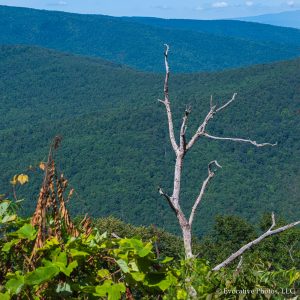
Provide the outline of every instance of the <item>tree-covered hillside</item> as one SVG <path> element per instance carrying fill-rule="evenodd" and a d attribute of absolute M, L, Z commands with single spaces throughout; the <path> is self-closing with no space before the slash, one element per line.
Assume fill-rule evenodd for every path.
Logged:
<path fill-rule="evenodd" d="M 155 224 L 172 231 L 177 231 L 176 221 L 165 201 L 158 196 L 157 188 L 159 184 L 168 191 L 172 183 L 174 157 L 169 144 L 165 111 L 156 99 L 162 97 L 163 75 L 147 74 L 97 59 L 77 57 L 40 48 L 20 46 L 5 46 L 0 48 L 0 96 L 1 108 L 0 137 L 1 193 L 12 193 L 6 187 L 15 173 L 25 172 L 29 175 L 31 184 L 19 191 L 25 197 L 24 210 L 32 212 L 40 183 L 37 167 L 45 158 L 50 140 L 57 134 L 63 135 L 63 143 L 59 153 L 61 165 L 72 186 L 76 188 L 75 198 L 72 203 L 73 212 L 77 214 L 88 212 L 95 216 L 113 215 L 134 224 Z M 196 217 L 194 230 L 199 234 L 209 230 L 215 214 L 238 214 L 253 222 L 257 221 L 264 212 L 274 211 L 290 220 L 299 215 L 299 169 L 300 149 L 299 144 L 300 128 L 299 124 L 300 94 L 300 59 L 285 62 L 216 73 L 172 75 L 170 81 L 170 92 L 177 129 L 186 104 L 191 104 L 193 109 L 187 135 L 192 134 L 209 110 L 209 98 L 212 93 L 216 104 L 224 103 L 234 92 L 238 93 L 237 100 L 230 108 L 219 115 L 210 123 L 209 132 L 214 135 L 249 137 L 259 142 L 278 142 L 278 146 L 271 148 L 254 148 L 247 145 L 201 140 L 187 158 L 183 187 L 184 209 L 189 208 L 197 194 L 201 183 L 207 174 L 207 162 L 216 159 L 223 166 L 212 182 Z"/>
<path fill-rule="evenodd" d="M 164 28 L 185 30 L 209 33 L 218 35 L 231 37 L 260 42 L 270 42 L 278 44 L 290 45 L 294 47 L 300 47 L 300 29 L 282 27 L 263 24 L 243 21 L 231 20 L 200 20 L 178 19 L 167 19 L 144 17 L 124 17 L 123 19 L 133 22 Z"/>
<path fill-rule="evenodd" d="M 248 24 L 246 27 L 240 26 L 240 22 L 236 20 L 236 25 L 243 33 L 231 37 L 213 29 L 214 25 L 212 23 L 212 32 L 206 32 L 190 30 L 179 30 L 175 28 L 163 28 L 128 21 L 124 19 L 98 15 L 82 15 L 0 6 L 0 44 L 18 44 L 35 45 L 77 54 L 101 57 L 119 63 L 125 64 L 141 70 L 152 71 L 163 71 L 161 55 L 161 48 L 164 43 L 172 44 L 172 69 L 177 72 L 187 72 L 205 70 L 218 70 L 287 59 L 299 56 L 299 31 L 286 31 L 273 27 L 268 32 L 274 30 L 272 40 L 255 40 L 249 33 Z M 257 25 L 253 25 L 252 31 L 257 29 Z M 285 43 L 293 39 L 296 43 Z"/>

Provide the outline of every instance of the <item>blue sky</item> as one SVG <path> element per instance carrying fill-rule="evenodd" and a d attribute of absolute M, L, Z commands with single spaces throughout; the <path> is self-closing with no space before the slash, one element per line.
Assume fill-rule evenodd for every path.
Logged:
<path fill-rule="evenodd" d="M 268 13 L 274 13 L 283 11 L 300 9 L 300 0 L 266 0 L 262 1 L 252 0 L 209 0 L 205 1 L 193 0 L 153 0 L 149 1 L 141 0 L 10 0 L 0 1 L 0 5 L 6 5 L 28 7 L 52 10 L 59 10 L 71 12 L 84 13 L 104 14 L 116 16 L 152 16 L 168 18 L 183 18 L 204 19 L 227 18 L 233 18 L 263 14 Z"/>

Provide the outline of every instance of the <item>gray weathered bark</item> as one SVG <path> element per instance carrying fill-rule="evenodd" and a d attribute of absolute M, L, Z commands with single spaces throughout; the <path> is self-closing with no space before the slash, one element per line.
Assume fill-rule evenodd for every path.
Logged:
<path fill-rule="evenodd" d="M 235 92 L 231 99 L 227 101 L 224 105 L 218 108 L 213 103 L 212 96 L 210 102 L 210 110 L 189 142 L 186 141 L 186 134 L 188 118 L 191 111 L 190 107 L 187 107 L 185 111 L 180 129 L 179 140 L 179 146 L 177 143 L 175 136 L 172 113 L 169 95 L 169 83 L 170 71 L 168 61 L 169 46 L 165 44 L 165 66 L 166 72 L 164 86 L 164 100 L 157 100 L 165 105 L 167 115 L 170 141 L 176 156 L 176 160 L 174 172 L 173 191 L 171 197 L 167 194 L 159 187 L 159 193 L 166 198 L 171 208 L 174 212 L 178 220 L 182 233 L 184 243 L 185 257 L 189 259 L 194 257 L 192 251 L 192 226 L 196 211 L 204 196 L 207 187 L 212 178 L 216 175 L 212 168 L 213 164 L 220 169 L 221 167 L 216 160 L 209 163 L 208 166 L 208 175 L 202 184 L 199 194 L 194 203 L 189 218 L 186 217 L 181 208 L 180 202 L 181 180 L 184 159 L 187 153 L 200 137 L 204 137 L 217 140 L 228 140 L 236 142 L 248 143 L 258 147 L 271 146 L 275 146 L 276 144 L 265 143 L 261 144 L 248 139 L 224 137 L 218 137 L 211 135 L 206 132 L 206 127 L 215 114 L 223 110 L 231 104 L 236 98 L 237 94 Z"/>
<path fill-rule="evenodd" d="M 214 266 L 213 271 L 217 271 L 225 267 L 229 264 L 233 262 L 237 257 L 241 256 L 244 252 L 248 250 L 253 246 L 259 243 L 263 240 L 268 237 L 285 231 L 300 224 L 300 221 L 295 222 L 273 230 L 273 229 L 276 225 L 275 220 L 275 216 L 273 212 L 272 217 L 272 224 L 268 231 L 267 231 L 260 236 L 256 239 L 252 241 L 245 245 L 237 251 L 229 256 L 227 259 L 215 267 Z"/>

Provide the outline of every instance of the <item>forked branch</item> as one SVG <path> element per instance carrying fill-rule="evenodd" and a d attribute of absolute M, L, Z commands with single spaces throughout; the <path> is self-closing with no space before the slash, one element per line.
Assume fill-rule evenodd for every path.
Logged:
<path fill-rule="evenodd" d="M 270 228 L 258 238 L 250 242 L 242 247 L 236 252 L 231 255 L 224 261 L 215 267 L 214 266 L 213 271 L 217 271 L 225 267 L 234 261 L 237 257 L 241 256 L 244 252 L 248 250 L 253 246 L 259 243 L 263 240 L 268 237 L 285 231 L 298 225 L 300 225 L 300 221 L 297 221 L 284 226 L 276 229 L 273 228 L 276 226 L 275 217 L 274 213 L 272 213 L 272 224 Z"/>

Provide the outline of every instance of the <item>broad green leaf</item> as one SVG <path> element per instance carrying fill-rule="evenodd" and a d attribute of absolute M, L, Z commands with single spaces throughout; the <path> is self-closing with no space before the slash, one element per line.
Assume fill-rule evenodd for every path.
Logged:
<path fill-rule="evenodd" d="M 128 263 L 128 265 L 132 271 L 139 272 L 139 269 L 135 261 L 132 261 Z"/>
<path fill-rule="evenodd" d="M 143 273 L 137 272 L 134 272 L 130 273 L 130 274 L 134 280 L 139 282 L 144 280 L 145 276 L 145 274 Z"/>
<path fill-rule="evenodd" d="M 110 276 L 110 272 L 106 269 L 100 269 L 102 270 L 98 270 L 97 274 L 100 278 L 104 278 Z"/>
<path fill-rule="evenodd" d="M 145 247 L 142 249 L 138 251 L 138 255 L 141 257 L 145 257 L 146 256 L 150 253 L 151 253 L 152 249 L 152 247 L 151 243 L 147 243 Z"/>
<path fill-rule="evenodd" d="M 154 273 L 149 273 L 146 278 L 146 282 L 144 283 L 150 287 L 157 287 L 163 291 L 164 291 L 170 287 L 172 285 L 177 283 L 177 279 L 170 273 L 166 274 L 162 272 L 155 272 L 157 273 L 152 272 Z"/>
<path fill-rule="evenodd" d="M 22 226 L 16 233 L 17 234 L 19 238 L 29 239 L 30 240 L 34 240 L 36 236 L 36 231 L 34 227 L 30 224 L 26 224 Z"/>
<path fill-rule="evenodd" d="M 14 239 L 8 242 L 3 245 L 2 250 L 4 252 L 9 252 L 12 246 L 13 246 L 19 242 L 19 241 L 18 239 Z"/>
<path fill-rule="evenodd" d="M 69 277 L 72 272 L 78 265 L 77 261 L 74 261 L 70 263 L 67 267 L 63 266 L 59 267 L 61 272 L 62 272 L 67 276 Z"/>
<path fill-rule="evenodd" d="M 51 279 L 56 276 L 59 272 L 59 268 L 55 266 L 48 266 L 46 267 L 40 267 L 35 270 L 34 271 L 27 274 L 26 276 L 25 283 L 29 285 L 38 285 L 46 281 Z"/>
<path fill-rule="evenodd" d="M 12 294 L 19 294 L 22 289 L 23 285 L 24 287 L 25 280 L 24 276 L 17 274 L 15 274 L 14 278 L 9 279 L 8 281 L 5 285 L 6 289 Z"/>
<path fill-rule="evenodd" d="M 77 249 L 70 249 L 70 253 L 72 257 L 82 256 L 84 257 L 90 255 L 88 252 L 76 250 Z"/>
<path fill-rule="evenodd" d="M 97 296 L 103 297 L 108 296 L 108 300 L 117 300 L 121 299 L 122 293 L 124 293 L 126 290 L 125 285 L 122 283 L 118 283 L 116 284 L 111 281 L 112 280 L 106 280 L 103 285 L 99 286 L 96 286 L 95 292 L 94 295 Z"/>
<path fill-rule="evenodd" d="M 165 264 L 173 260 L 173 257 L 165 257 L 161 259 L 159 259 L 159 261 L 160 263 Z"/>
<path fill-rule="evenodd" d="M 116 261 L 119 266 L 120 266 L 121 270 L 125 273 L 129 273 L 130 271 L 127 264 L 124 260 L 120 259 Z"/>
<path fill-rule="evenodd" d="M 0 299 L 3 300 L 10 300 L 11 298 L 8 292 L 4 293 L 1 293 L 0 291 Z"/>

